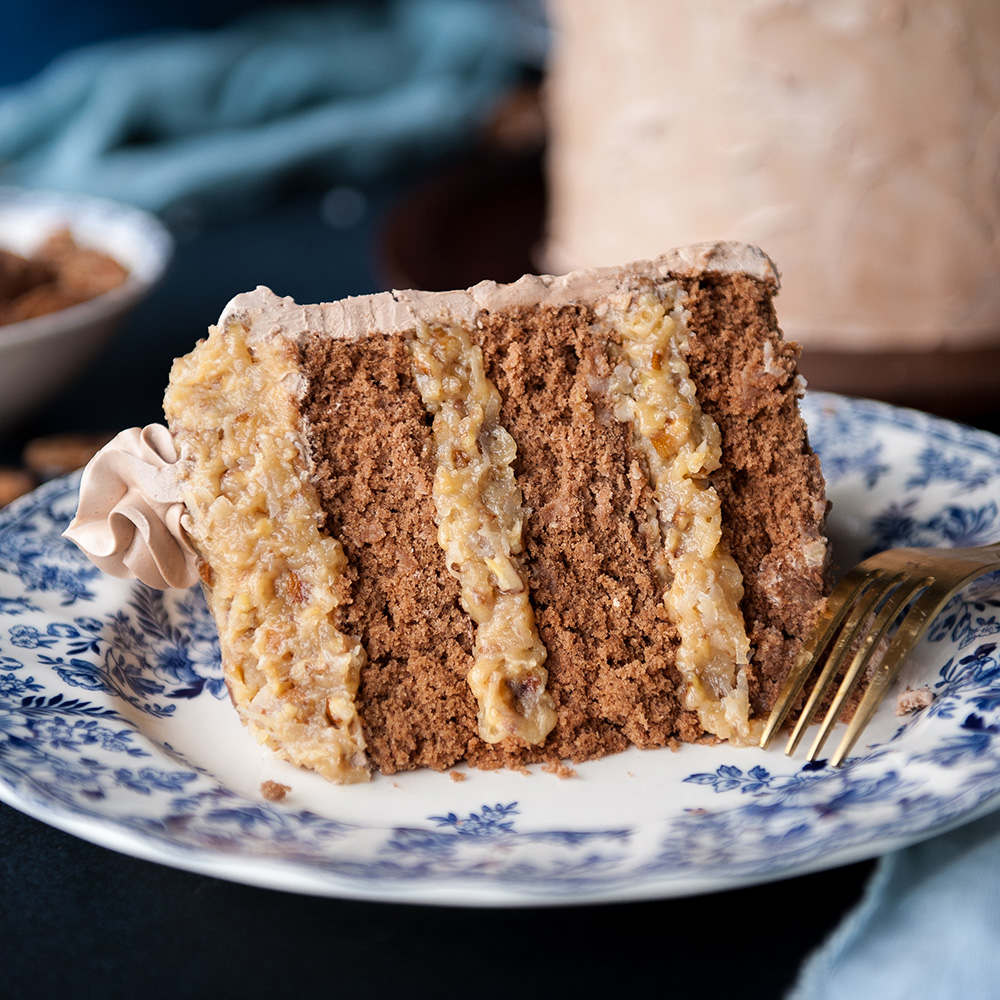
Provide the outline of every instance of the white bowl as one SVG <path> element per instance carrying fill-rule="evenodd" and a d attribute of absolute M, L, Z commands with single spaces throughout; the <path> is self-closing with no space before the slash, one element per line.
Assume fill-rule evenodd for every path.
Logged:
<path fill-rule="evenodd" d="M 151 289 L 161 277 L 172 254 L 173 241 L 167 230 L 153 215 L 132 207 L 83 195 L 0 187 L 0 248 L 28 255 L 54 230 L 68 227 L 77 243 L 108 253 L 130 271 L 125 283 L 86 302 L 28 320 L 0 326 L 0 430 L 46 399 L 71 379 L 112 335 L 120 321 Z"/>

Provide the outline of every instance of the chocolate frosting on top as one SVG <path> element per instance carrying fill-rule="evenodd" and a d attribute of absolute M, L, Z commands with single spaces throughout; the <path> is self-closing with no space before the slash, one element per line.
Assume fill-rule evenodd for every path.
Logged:
<path fill-rule="evenodd" d="M 331 337 L 354 339 L 376 329 L 389 333 L 412 329 L 416 321 L 449 319 L 463 323 L 472 323 L 480 312 L 532 305 L 557 307 L 574 303 L 593 305 L 622 287 L 630 278 L 647 276 L 659 280 L 669 276 L 692 277 L 701 274 L 745 274 L 778 288 L 780 275 L 771 260 L 761 249 L 744 243 L 714 242 L 673 249 L 653 259 L 617 267 L 580 269 L 561 276 L 527 275 L 508 285 L 485 280 L 466 290 L 443 292 L 397 290 L 316 305 L 299 305 L 289 297 L 279 297 L 264 286 L 236 296 L 226 305 L 218 323 L 241 322 L 253 336 L 267 336 L 279 333 L 294 340 L 319 331 Z"/>

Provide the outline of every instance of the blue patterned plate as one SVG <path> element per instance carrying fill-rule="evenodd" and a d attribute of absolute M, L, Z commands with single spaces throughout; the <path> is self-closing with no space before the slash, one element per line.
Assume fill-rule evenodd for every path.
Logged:
<path fill-rule="evenodd" d="M 929 709 L 899 720 L 890 696 L 865 734 L 868 740 L 840 771 L 787 759 L 779 752 L 721 746 L 627 753 L 584 765 L 567 781 L 533 767 L 530 775 L 465 771 L 466 781 L 430 771 L 376 779 L 368 786 L 336 787 L 273 758 L 246 733 L 226 700 L 213 624 L 198 590 L 158 592 L 101 576 L 60 534 L 76 505 L 77 476 L 50 483 L 0 513 L 0 797 L 11 805 L 76 835 L 125 853 L 233 880 L 315 894 L 436 903 L 498 905 L 664 897 L 719 889 L 823 868 L 874 855 L 960 824 L 1000 803 L 1000 574 L 982 579 L 948 607 L 908 665 L 897 689 L 928 683 L 937 697 Z M 943 421 L 870 402 L 812 393 L 804 403 L 814 445 L 821 454 L 834 506 L 831 529 L 839 562 L 844 566 L 875 549 L 900 545 L 975 545 L 1000 538 L 1000 439 Z M 259 788 L 268 779 L 291 786 L 284 802 L 266 802 Z"/>

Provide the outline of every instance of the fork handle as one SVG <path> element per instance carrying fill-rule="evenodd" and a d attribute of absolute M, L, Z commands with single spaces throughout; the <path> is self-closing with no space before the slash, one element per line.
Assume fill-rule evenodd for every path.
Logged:
<path fill-rule="evenodd" d="M 994 563 L 996 568 L 1000 568 L 1000 540 L 983 546 L 966 549 L 957 550 L 964 557 L 967 552 L 969 558 Z"/>
<path fill-rule="evenodd" d="M 958 559 L 981 563 L 985 565 L 996 563 L 996 568 L 1000 568 L 1000 540 L 987 545 L 946 549 L 933 549 L 934 553 Z M 917 549 L 897 550 L 913 552 L 919 556 L 926 556 L 928 550 L 916 548 Z"/>

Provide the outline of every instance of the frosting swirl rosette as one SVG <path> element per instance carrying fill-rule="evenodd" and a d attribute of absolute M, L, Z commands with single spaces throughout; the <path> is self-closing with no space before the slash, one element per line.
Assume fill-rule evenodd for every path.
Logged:
<path fill-rule="evenodd" d="M 133 577 L 156 589 L 189 587 L 198 581 L 197 556 L 189 542 L 183 521 L 187 516 L 174 466 L 179 457 L 169 430 L 161 424 L 150 424 L 143 428 L 133 427 L 119 433 L 93 457 L 82 474 L 78 512 L 64 533 L 103 571 L 119 578 Z"/>

